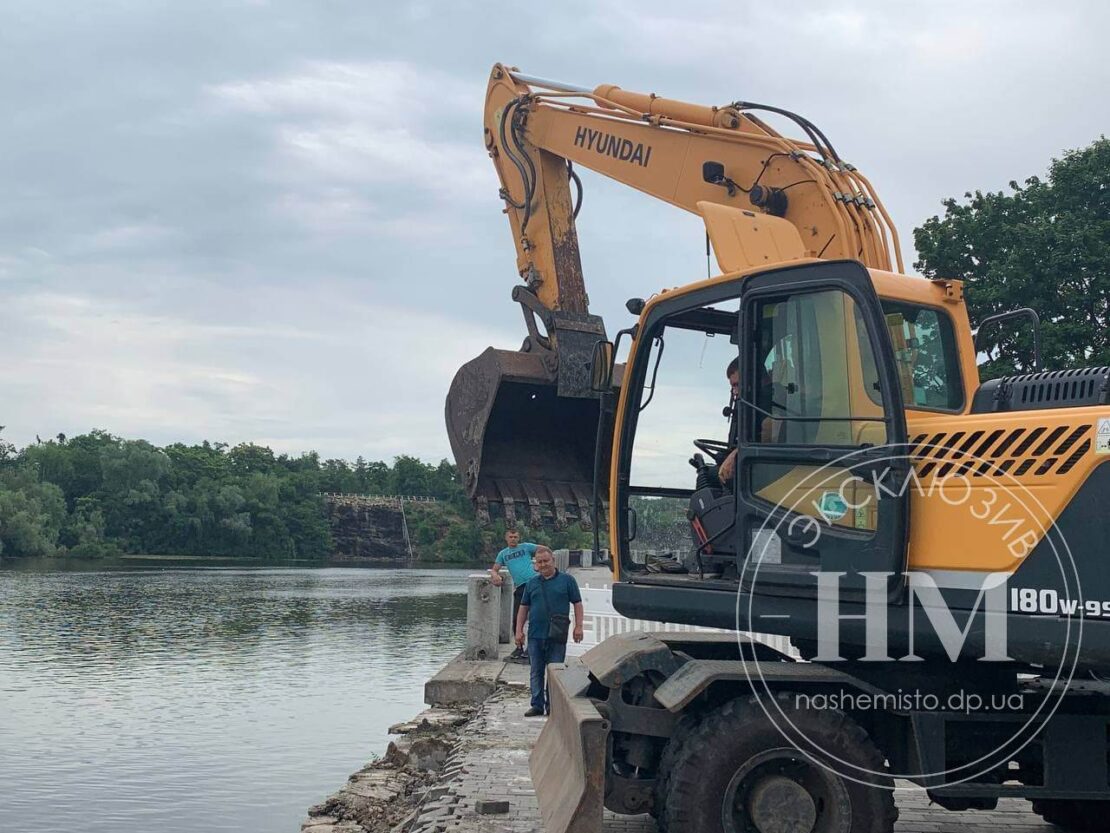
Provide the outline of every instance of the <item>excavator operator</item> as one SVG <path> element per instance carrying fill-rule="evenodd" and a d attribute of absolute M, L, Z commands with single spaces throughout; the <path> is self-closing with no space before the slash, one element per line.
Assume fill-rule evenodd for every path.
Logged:
<path fill-rule="evenodd" d="M 730 385 L 730 402 L 725 411 L 730 417 L 728 440 L 730 450 L 717 468 L 717 478 L 724 487 L 731 490 L 731 482 L 735 472 L 737 428 L 736 422 L 740 398 L 739 358 L 734 358 L 726 368 L 726 376 Z M 764 370 L 762 384 L 759 391 L 760 407 L 756 408 L 756 430 L 761 442 L 773 442 L 776 434 L 777 421 L 768 415 L 773 402 L 773 386 L 771 374 Z"/>
<path fill-rule="evenodd" d="M 725 370 L 730 387 L 730 399 L 728 408 L 730 420 L 728 439 L 730 450 L 725 458 L 718 467 L 717 475 L 722 485 L 729 489 L 734 473 L 737 450 L 735 446 L 736 436 L 736 411 L 740 392 L 739 359 L 734 357 Z"/>

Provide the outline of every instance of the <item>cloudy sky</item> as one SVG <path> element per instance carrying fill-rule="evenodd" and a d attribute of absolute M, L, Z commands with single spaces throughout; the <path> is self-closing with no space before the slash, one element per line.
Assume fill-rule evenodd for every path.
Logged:
<path fill-rule="evenodd" d="M 528 73 L 590 86 L 604 82 L 709 104 L 744 98 L 784 106 L 809 116 L 876 185 L 909 247 L 913 227 L 939 210 L 941 198 L 1043 172 L 1050 158 L 1106 132 L 1110 77 L 1104 42 L 1110 16 L 1103 3 L 941 2 L 628 2 L 543 4 L 557 13 L 525 10 L 540 4 L 226 0 L 108 0 L 93 4 L 5 0 L 0 20 L 0 423 L 14 443 L 97 428 L 154 441 L 259 441 L 282 451 L 318 450 L 326 456 L 382 458 L 409 452 L 433 461 L 449 454 L 441 411 L 453 369 L 488 345 L 515 348 L 525 333 L 509 292 L 516 279 L 514 250 L 480 136 L 486 74 L 495 60 L 517 65 Z M 704 239 L 699 220 L 585 172 L 586 196 L 579 231 L 590 296 L 612 331 L 626 323 L 623 300 L 703 275 Z"/>

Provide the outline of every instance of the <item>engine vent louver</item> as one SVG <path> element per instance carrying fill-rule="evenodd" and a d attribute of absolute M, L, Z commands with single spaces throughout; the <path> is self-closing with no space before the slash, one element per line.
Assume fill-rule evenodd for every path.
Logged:
<path fill-rule="evenodd" d="M 987 435 L 985 431 L 920 434 L 910 440 L 918 476 L 923 480 L 931 476 L 942 478 L 953 473 L 975 477 L 1004 474 L 1014 477 L 1038 477 L 1053 474 L 1062 475 L 1070 471 L 1091 447 L 1090 425 L 1072 426 L 1040 426 L 993 430 Z"/>

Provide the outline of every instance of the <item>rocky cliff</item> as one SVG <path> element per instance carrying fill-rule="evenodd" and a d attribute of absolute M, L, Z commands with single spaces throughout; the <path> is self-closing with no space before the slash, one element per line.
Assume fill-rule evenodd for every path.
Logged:
<path fill-rule="evenodd" d="M 398 499 L 345 495 L 326 495 L 325 500 L 326 511 L 330 523 L 334 547 L 331 560 L 340 563 L 410 563 L 410 549 L 403 508 Z"/>

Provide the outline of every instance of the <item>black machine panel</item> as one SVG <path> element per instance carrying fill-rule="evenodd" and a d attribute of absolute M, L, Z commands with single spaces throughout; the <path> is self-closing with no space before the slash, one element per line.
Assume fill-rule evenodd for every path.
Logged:
<path fill-rule="evenodd" d="M 1099 367 L 1041 372 L 1005 377 L 984 382 L 975 393 L 971 413 L 987 413 L 1049 409 L 1102 405 L 1110 403 L 1110 367 Z"/>

